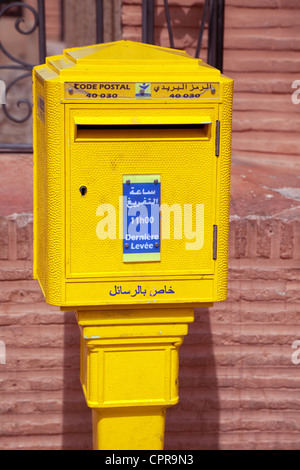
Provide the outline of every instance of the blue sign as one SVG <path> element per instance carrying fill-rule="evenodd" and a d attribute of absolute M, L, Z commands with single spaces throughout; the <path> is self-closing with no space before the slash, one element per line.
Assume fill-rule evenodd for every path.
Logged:
<path fill-rule="evenodd" d="M 123 261 L 128 262 L 153 261 L 160 261 L 160 248 L 161 244 L 160 229 L 160 208 L 161 190 L 160 175 L 125 175 L 123 178 Z"/>

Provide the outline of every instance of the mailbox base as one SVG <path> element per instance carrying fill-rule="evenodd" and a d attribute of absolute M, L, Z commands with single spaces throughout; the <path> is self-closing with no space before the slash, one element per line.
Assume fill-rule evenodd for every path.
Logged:
<path fill-rule="evenodd" d="M 179 348 L 188 330 L 188 323 L 194 320 L 193 308 L 161 308 L 159 309 L 81 310 L 77 310 L 77 318 L 81 333 L 81 381 L 87 403 L 93 410 L 93 441 L 95 450 L 163 450 L 165 414 L 166 409 L 179 401 L 178 390 Z"/>

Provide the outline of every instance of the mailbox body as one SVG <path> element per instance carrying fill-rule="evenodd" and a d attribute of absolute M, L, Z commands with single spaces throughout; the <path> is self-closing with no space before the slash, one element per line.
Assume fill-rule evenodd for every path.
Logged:
<path fill-rule="evenodd" d="M 203 305 L 226 299 L 227 281 L 231 143 L 232 81 L 217 70 L 180 51 L 126 41 L 66 50 L 63 55 L 48 58 L 46 64 L 35 67 L 33 74 L 34 92 L 34 276 L 39 282 L 48 303 L 62 307 L 139 306 Z M 146 203 L 157 202 L 162 211 L 157 217 L 153 240 L 133 235 L 126 225 L 128 218 L 137 224 L 145 214 L 137 211 L 140 193 L 147 195 L 142 199 Z"/>

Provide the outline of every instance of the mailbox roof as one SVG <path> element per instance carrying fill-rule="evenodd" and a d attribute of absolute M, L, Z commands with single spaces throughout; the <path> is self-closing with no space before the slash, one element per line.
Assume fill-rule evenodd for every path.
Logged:
<path fill-rule="evenodd" d="M 199 59 L 192 57 L 184 51 L 129 41 L 122 41 L 100 44 L 85 47 L 68 49 L 64 50 L 62 55 L 47 58 L 47 64 L 50 69 L 64 79 L 70 79 L 73 74 L 77 75 L 82 72 L 87 73 L 122 73 L 129 74 L 143 72 L 162 75 L 163 73 L 172 74 L 205 74 L 204 80 L 217 79 L 220 75 L 220 71 L 206 64 Z"/>

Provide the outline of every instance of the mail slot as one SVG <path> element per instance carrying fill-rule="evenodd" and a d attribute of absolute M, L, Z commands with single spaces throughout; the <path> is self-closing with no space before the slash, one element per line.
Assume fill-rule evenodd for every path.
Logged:
<path fill-rule="evenodd" d="M 208 138 L 209 124 L 173 124 L 165 125 L 155 124 L 149 125 L 77 125 L 77 134 L 76 139 L 89 140 L 107 139 L 126 138 L 132 138 L 141 140 L 148 139 L 155 139 L 176 140 L 184 138 L 191 139 Z"/>
<path fill-rule="evenodd" d="M 82 306 L 183 305 L 197 306 L 225 299 L 227 294 L 231 121 L 233 81 L 184 52 L 124 41 L 109 44 L 64 50 L 63 55 L 48 58 L 46 64 L 35 67 L 33 74 L 34 88 L 34 276 L 39 282 L 48 303 L 64 307 Z"/>

